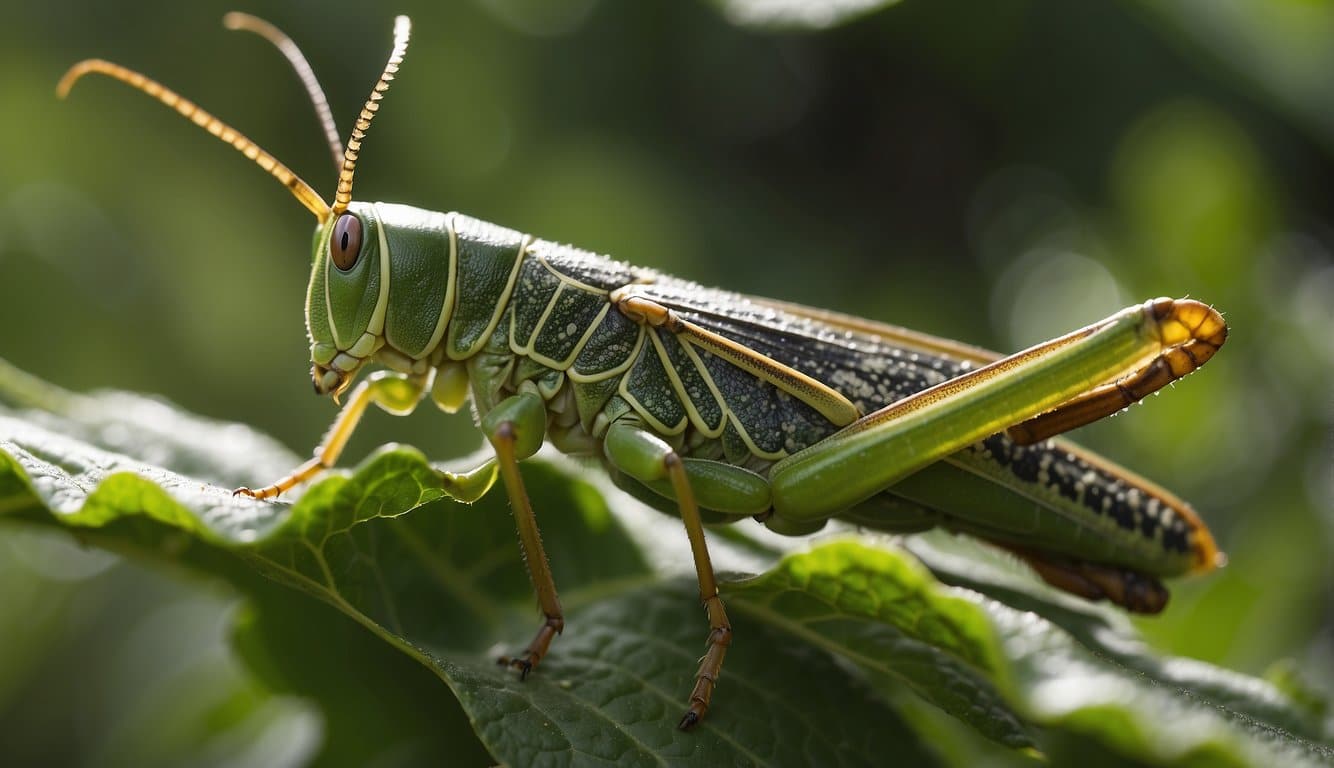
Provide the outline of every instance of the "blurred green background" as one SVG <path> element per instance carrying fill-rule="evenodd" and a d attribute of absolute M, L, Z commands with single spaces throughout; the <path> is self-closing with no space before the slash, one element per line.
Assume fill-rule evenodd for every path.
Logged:
<path fill-rule="evenodd" d="M 344 135 L 385 60 L 395 11 L 414 17 L 414 46 L 361 155 L 357 196 L 455 210 L 707 283 L 847 311 L 1002 350 L 1018 349 L 1152 296 L 1193 296 L 1221 308 L 1233 328 L 1227 348 L 1203 373 L 1077 437 L 1189 498 L 1209 521 L 1232 562 L 1223 572 L 1175 585 L 1173 606 L 1140 626 L 1158 647 L 1259 675 L 1284 658 L 1327 694 L 1334 686 L 1334 167 L 1334 5 L 1313 0 L 989 2 L 830 3 L 867 12 L 825 29 L 819 3 L 682 0 L 472 0 L 447 3 L 225 2 L 119 4 L 20 0 L 0 27 L 0 295 L 0 357 L 69 389 L 122 388 L 159 393 L 197 413 L 254 424 L 305 454 L 335 415 L 331 402 L 311 395 L 302 316 L 312 218 L 278 185 L 229 149 L 143 97 L 102 78 L 82 81 L 66 103 L 55 100 L 53 86 L 68 64 L 89 56 L 109 58 L 158 78 L 246 133 L 328 196 L 335 174 L 312 112 L 284 60 L 261 39 L 222 30 L 222 13 L 242 9 L 270 19 L 296 39 L 321 77 Z M 301 702 L 268 696 L 227 653 L 228 595 L 203 584 L 142 569 L 51 535 L 6 531 L 0 538 L 0 760 L 45 757 L 95 764 L 303 763 L 319 743 L 321 723 Z M 389 439 L 412 443 L 436 457 L 458 454 L 480 443 L 467 420 L 423 412 L 408 420 L 372 415 L 348 452 L 349 462 Z M 801 24 L 773 27 L 765 11 L 787 8 Z"/>

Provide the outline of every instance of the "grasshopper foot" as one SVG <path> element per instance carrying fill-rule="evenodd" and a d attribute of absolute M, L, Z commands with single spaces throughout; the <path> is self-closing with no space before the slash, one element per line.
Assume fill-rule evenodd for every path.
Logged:
<path fill-rule="evenodd" d="M 537 663 L 538 658 L 534 658 L 532 651 L 526 651 L 520 655 L 515 657 L 507 656 L 500 656 L 497 660 L 497 664 L 519 670 L 520 681 L 524 681 Z"/>
<path fill-rule="evenodd" d="M 236 488 L 232 493 L 232 497 L 242 496 L 257 500 L 262 500 L 271 498 L 275 498 L 282 493 L 282 489 L 275 485 L 255 490 L 245 487 Z"/>
<path fill-rule="evenodd" d="M 521 681 L 526 679 L 529 674 L 539 663 L 546 654 L 551 642 L 563 629 L 564 622 L 562 616 L 548 616 L 527 648 L 518 657 L 502 656 L 497 659 L 498 664 L 518 670 Z"/>
<path fill-rule="evenodd" d="M 678 724 L 679 730 L 690 730 L 707 714 L 720 673 L 725 654 L 732 641 L 732 630 L 720 598 L 715 594 L 704 601 L 710 619 L 711 629 L 707 643 L 707 652 L 700 662 L 688 709 Z"/>

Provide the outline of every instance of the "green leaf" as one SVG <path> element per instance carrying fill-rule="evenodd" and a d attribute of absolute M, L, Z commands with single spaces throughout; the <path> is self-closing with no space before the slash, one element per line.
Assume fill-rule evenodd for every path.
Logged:
<path fill-rule="evenodd" d="M 965 600 L 940 593 L 933 578 L 911 558 L 890 548 L 872 549 L 851 541 L 830 543 L 803 554 L 790 556 L 765 575 L 733 585 L 726 594 L 745 612 L 852 661 L 867 672 L 872 681 L 892 689 L 904 680 L 925 698 L 970 724 L 993 740 L 1015 747 L 1030 747 L 1033 742 L 1025 726 L 998 695 L 991 681 L 1007 671 L 998 654 L 998 640 L 986 616 Z"/>
<path fill-rule="evenodd" d="M 324 766 L 486 764 L 492 758 L 473 734 L 467 714 L 436 675 L 347 616 L 322 603 L 285 589 L 251 590 L 246 610 L 238 617 L 232 633 L 232 646 L 257 679 L 270 691 L 304 697 L 317 703 L 323 718 L 325 739 L 318 763 Z"/>
<path fill-rule="evenodd" d="M 538 670 L 525 681 L 493 663 L 497 654 L 524 643 L 539 624 L 503 494 L 495 491 L 471 507 L 443 498 L 432 466 L 415 449 L 386 447 L 351 474 L 335 473 L 310 487 L 295 503 L 261 503 L 231 496 L 228 485 L 273 479 L 297 460 L 248 428 L 210 423 L 165 404 L 124 394 L 72 395 L 0 370 L 0 390 L 30 410 L 0 413 L 0 513 L 14 520 L 61 527 L 87 543 L 221 579 L 249 600 L 234 629 L 234 646 L 259 681 L 275 692 L 310 697 L 326 720 L 322 765 L 495 760 L 515 765 L 616 764 L 934 764 L 1009 747 L 1012 755 L 1033 755 L 1066 734 L 1149 764 L 1316 764 L 1330 760 L 1329 725 L 1271 684 L 1187 660 L 1155 657 L 1120 615 L 1053 593 L 1013 560 L 971 540 L 944 535 L 910 539 L 909 547 L 956 587 L 945 587 L 907 551 L 882 538 L 838 539 L 774 559 L 795 542 L 764 537 L 744 525 L 710 533 L 719 567 L 747 573 L 724 587 L 735 637 L 709 718 L 690 734 L 676 730 L 707 631 L 679 521 L 648 511 L 564 461 L 532 460 L 523 467 L 566 614 L 566 629 Z M 929 702 L 967 726 L 953 729 L 912 701 Z"/>
<path fill-rule="evenodd" d="M 1094 737 L 1127 755 L 1156 764 L 1263 765 L 1320 765 L 1334 757 L 1334 751 L 1316 742 L 1321 725 L 1307 721 L 1298 707 L 1271 684 L 1188 660 L 1156 658 L 1138 641 L 1102 624 L 1093 611 L 1078 623 L 1068 615 L 1056 622 L 969 591 L 944 589 L 917 563 L 858 541 L 842 541 L 787 558 L 767 574 L 733 587 L 742 606 L 765 613 L 775 625 L 790 624 L 794 633 L 854 661 L 878 678 L 889 665 L 906 663 L 883 652 L 891 648 L 911 658 L 915 644 L 926 643 L 964 663 L 947 670 L 984 679 L 956 687 L 973 693 L 980 719 L 1000 721 L 987 683 L 995 685 L 1027 721 Z M 967 704 L 967 698 L 942 698 L 951 687 L 939 684 L 921 692 L 947 709 Z"/>

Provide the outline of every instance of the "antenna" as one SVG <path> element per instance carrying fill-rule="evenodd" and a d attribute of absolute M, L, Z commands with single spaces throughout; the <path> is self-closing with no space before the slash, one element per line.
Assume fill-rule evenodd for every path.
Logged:
<path fill-rule="evenodd" d="M 331 212 L 334 217 L 340 215 L 351 201 L 351 191 L 358 154 L 366 132 L 379 108 L 379 103 L 403 60 L 409 41 L 411 23 L 407 16 L 396 16 L 394 31 L 394 46 L 386 66 L 359 115 L 344 154 L 335 197 Z"/>
<path fill-rule="evenodd" d="M 330 208 L 313 188 L 283 164 L 245 136 L 198 106 L 157 82 L 139 73 L 108 61 L 97 59 L 89 59 L 77 63 L 68 70 L 57 85 L 57 96 L 64 98 L 76 82 L 85 75 L 92 73 L 100 74 L 122 82 L 152 97 L 223 141 L 231 145 L 266 171 L 291 191 L 294 196 L 323 223 L 331 216 Z"/>
<path fill-rule="evenodd" d="M 223 16 L 223 24 L 227 29 L 249 31 L 269 41 L 286 57 L 301 81 L 311 101 L 330 147 L 336 173 L 341 169 L 343 154 L 342 143 L 327 99 L 311 67 L 297 45 L 277 27 L 262 19 L 242 12 L 230 12 Z"/>

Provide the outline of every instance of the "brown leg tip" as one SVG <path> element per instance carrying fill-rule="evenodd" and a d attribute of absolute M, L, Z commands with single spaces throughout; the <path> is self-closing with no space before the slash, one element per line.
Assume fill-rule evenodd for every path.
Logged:
<path fill-rule="evenodd" d="M 246 487 L 242 487 L 235 489 L 232 493 L 232 497 L 241 496 L 256 500 L 264 500 L 278 497 L 283 492 L 280 490 L 268 490 L 273 487 L 271 486 L 257 490 Z"/>
<path fill-rule="evenodd" d="M 520 682 L 525 681 L 534 666 L 534 662 L 525 655 L 521 657 L 514 657 L 502 656 L 497 659 L 497 664 L 519 670 Z"/>
<path fill-rule="evenodd" d="M 693 707 L 686 712 L 678 724 L 678 729 L 682 731 L 689 731 L 700 722 L 701 716 Z"/>

